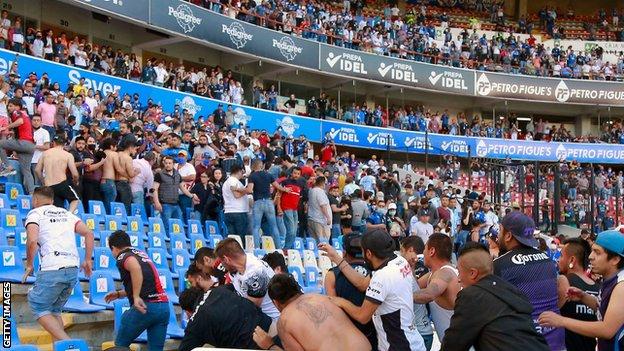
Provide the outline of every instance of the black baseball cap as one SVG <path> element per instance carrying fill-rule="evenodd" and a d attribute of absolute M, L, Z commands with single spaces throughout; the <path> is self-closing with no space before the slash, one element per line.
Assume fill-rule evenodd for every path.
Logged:
<path fill-rule="evenodd" d="M 361 246 L 363 250 L 370 250 L 376 257 L 381 258 L 386 258 L 390 257 L 394 255 L 395 247 L 395 243 L 394 239 L 390 236 L 386 230 L 380 229 L 375 229 L 368 231 L 362 236 L 361 241 Z"/>
<path fill-rule="evenodd" d="M 515 239 L 522 244 L 531 247 L 537 247 L 537 241 L 533 234 L 536 228 L 535 223 L 532 219 L 525 214 L 519 211 L 512 211 L 502 219 L 501 224 L 503 228 L 511 232 Z"/>
<path fill-rule="evenodd" d="M 342 239 L 343 249 L 346 253 L 353 257 L 358 258 L 362 258 L 361 241 L 363 236 L 358 233 L 345 234 Z"/>

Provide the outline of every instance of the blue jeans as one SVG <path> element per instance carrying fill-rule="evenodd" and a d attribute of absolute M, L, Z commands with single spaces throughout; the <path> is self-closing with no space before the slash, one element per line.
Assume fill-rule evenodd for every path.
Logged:
<path fill-rule="evenodd" d="M 78 267 L 72 268 L 65 268 L 57 270 L 41 271 L 37 273 L 36 279 L 32 289 L 28 293 L 28 302 L 34 316 L 37 319 L 50 314 L 60 316 L 63 307 L 69 298 L 78 278 Z"/>
<path fill-rule="evenodd" d="M 186 213 L 186 208 L 193 208 L 192 199 L 185 195 L 181 194 L 180 196 L 179 194 L 179 201 L 178 203 L 182 211 L 182 213 Z M 186 224 L 187 220 L 186 216 L 182 216 L 184 217 L 183 220 Z"/>
<path fill-rule="evenodd" d="M 142 205 L 144 205 L 145 200 L 145 196 L 144 191 L 139 191 L 137 192 L 133 192 L 132 195 L 132 203 Z"/>
<path fill-rule="evenodd" d="M 243 243 L 245 242 L 245 236 L 248 232 L 248 214 L 245 212 L 239 212 L 235 213 L 225 213 L 224 216 L 228 234 L 233 235 L 239 235 Z"/>
<path fill-rule="evenodd" d="M 331 229 L 331 238 L 334 239 L 338 238 L 341 234 L 341 226 L 338 222 L 338 224 L 333 223 Z"/>
<path fill-rule="evenodd" d="M 162 204 L 162 208 L 163 210 L 161 214 L 163 222 L 166 227 L 168 227 L 169 219 L 173 218 L 177 219 L 181 219 L 182 217 L 182 212 L 180 208 L 177 204 Z"/>
<path fill-rule="evenodd" d="M 147 330 L 148 350 L 152 351 L 163 350 L 166 337 L 167 327 L 170 313 L 168 303 L 156 303 L 146 302 L 147 312 L 144 314 L 132 307 L 123 313 L 115 340 L 115 346 L 127 347 L 145 330 Z"/>
<path fill-rule="evenodd" d="M 470 234 L 470 232 L 466 230 L 460 230 L 460 231 L 456 238 L 455 239 L 455 244 L 458 250 L 465 245 L 467 241 Z"/>
<path fill-rule="evenodd" d="M 283 218 L 284 225 L 286 229 L 285 242 L 284 249 L 293 249 L 299 223 L 298 216 L 298 210 L 285 210 Z"/>
<path fill-rule="evenodd" d="M 426 350 L 429 351 L 431 350 L 433 342 L 434 336 L 433 338 L 433 334 L 428 334 L 430 335 L 421 335 L 423 339 L 425 346 Z"/>
<path fill-rule="evenodd" d="M 260 235 L 260 229 L 263 217 L 266 216 L 273 240 L 277 249 L 280 249 L 279 231 L 277 227 L 275 208 L 273 201 L 270 199 L 262 199 L 254 202 L 253 209 L 253 236 L 256 247 L 260 247 L 261 240 Z M 263 233 L 266 235 L 269 233 Z"/>
<path fill-rule="evenodd" d="M 108 214 L 110 214 L 110 203 L 115 201 L 117 196 L 117 191 L 115 181 L 108 179 L 104 179 L 101 184 L 100 188 L 103 198 L 104 205 Z"/>

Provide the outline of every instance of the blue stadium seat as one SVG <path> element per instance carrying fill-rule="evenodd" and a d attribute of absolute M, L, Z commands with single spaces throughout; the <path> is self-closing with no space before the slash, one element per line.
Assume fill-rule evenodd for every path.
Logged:
<path fill-rule="evenodd" d="M 86 255 L 85 250 L 83 247 L 77 247 L 78 255 L 79 255 L 80 263 L 84 262 L 85 256 Z M 89 279 L 82 270 L 79 270 L 78 275 L 79 282 L 80 281 L 89 281 Z"/>
<path fill-rule="evenodd" d="M 111 202 L 110 205 L 110 215 L 121 217 L 122 222 L 126 224 L 126 219 L 128 215 L 124 204 L 123 203 L 115 202 Z"/>
<path fill-rule="evenodd" d="M 300 237 L 296 237 L 294 242 L 293 247 L 294 249 L 300 251 L 301 254 L 303 254 L 303 250 L 305 250 L 305 243 L 304 239 Z"/>
<path fill-rule="evenodd" d="M 131 308 L 128 299 L 125 298 L 123 299 L 113 301 L 114 317 L 114 330 L 115 336 L 121 324 L 121 319 L 124 312 Z M 147 342 L 147 331 L 144 331 L 140 336 L 135 339 L 136 342 L 144 343 Z"/>
<path fill-rule="evenodd" d="M 63 310 L 68 312 L 87 313 L 91 313 L 101 311 L 105 309 L 105 306 L 96 305 L 85 302 L 84 297 L 82 290 L 80 281 L 78 281 L 75 286 L 67 302 L 63 308 Z"/>
<path fill-rule="evenodd" d="M 8 244 L 8 240 L 7 235 L 4 229 L 2 228 L 0 228 L 0 246 L 7 246 Z"/>
<path fill-rule="evenodd" d="M 193 219 L 189 219 L 187 223 L 188 223 L 188 234 L 199 234 L 204 235 L 204 230 L 203 232 L 201 221 Z"/>
<path fill-rule="evenodd" d="M 141 217 L 142 216 L 128 216 L 127 219 L 127 231 L 137 232 L 142 233 L 144 232 L 143 221 Z"/>
<path fill-rule="evenodd" d="M 5 230 L 11 237 L 15 235 L 16 230 L 24 226 L 21 214 L 18 210 L 8 209 L 1 209 L 0 211 L 1 221 L 0 226 L 5 229 Z"/>
<path fill-rule="evenodd" d="M 133 203 L 131 206 L 131 212 L 133 213 L 129 214 L 133 216 L 138 216 L 142 219 L 143 223 L 147 223 L 148 219 L 147 213 L 145 209 L 144 205 L 138 204 Z"/>
<path fill-rule="evenodd" d="M 69 350 L 84 351 L 90 351 L 89 347 L 86 341 L 81 339 L 71 339 L 67 340 L 62 340 L 54 342 L 53 347 L 53 351 L 65 351 Z"/>
<path fill-rule="evenodd" d="M 116 266 L 116 260 L 113 256 L 109 248 L 101 247 L 94 247 L 94 269 L 100 271 L 105 271 L 111 274 L 112 278 L 116 280 L 120 280 L 120 274 Z"/>
<path fill-rule="evenodd" d="M 170 251 L 173 251 L 173 249 L 181 249 L 187 251 L 188 251 L 188 249 L 187 240 L 185 236 L 181 234 L 174 234 L 171 236 L 170 247 Z"/>
<path fill-rule="evenodd" d="M 83 222 L 84 222 L 88 229 L 89 229 L 95 233 L 100 231 L 100 225 L 101 221 L 100 221 L 103 216 L 100 216 L 92 214 L 83 214 L 81 217 Z"/>
<path fill-rule="evenodd" d="M 183 210 L 183 215 L 187 222 L 190 219 L 198 219 L 200 218 L 195 218 L 195 213 L 193 208 L 189 207 L 188 207 Z"/>
<path fill-rule="evenodd" d="M 170 220 L 169 218 L 168 228 L 168 232 L 170 236 L 174 234 L 182 234 L 186 235 L 186 232 L 184 228 L 184 223 L 181 219 L 177 219 L 171 218 Z"/>
<path fill-rule="evenodd" d="M 159 248 L 166 249 L 166 239 L 164 235 L 162 234 L 155 234 L 149 233 L 148 236 L 148 247 L 153 248 Z M 167 251 L 167 257 L 169 258 L 171 257 L 169 253 Z"/>
<path fill-rule="evenodd" d="M 10 349 L 12 351 L 39 351 L 40 349 L 35 345 L 15 345 L 14 339 L 12 339 L 12 345 Z"/>
<path fill-rule="evenodd" d="M 132 247 L 136 248 L 140 250 L 145 250 L 145 246 L 143 238 L 143 236 L 138 233 L 134 232 L 128 232 L 127 234 L 129 235 Z"/>
<path fill-rule="evenodd" d="M 76 209 L 77 211 L 76 215 L 80 217 L 81 216 L 86 213 L 82 202 L 83 201 L 79 201 L 78 204 L 77 209 Z M 68 203 L 67 208 L 69 207 L 69 204 Z"/>
<path fill-rule="evenodd" d="M 204 236 L 199 234 L 194 234 L 190 235 L 190 249 L 191 255 L 195 255 L 195 254 L 199 248 L 204 247 L 206 246 L 206 242 Z"/>
<path fill-rule="evenodd" d="M 332 245 L 338 252 L 342 252 L 343 250 L 342 239 L 342 235 L 337 238 L 333 238 L 332 241 Z"/>
<path fill-rule="evenodd" d="M 185 276 L 186 276 L 187 269 L 185 268 L 181 268 L 177 270 L 178 280 L 178 295 L 180 295 L 187 287 L 187 281 Z"/>
<path fill-rule="evenodd" d="M 314 252 L 316 257 L 318 257 L 318 250 L 317 241 L 313 238 L 309 237 L 307 238 L 306 239 L 306 245 L 305 250 L 309 250 Z"/>
<path fill-rule="evenodd" d="M 147 249 L 147 253 L 150 258 L 155 266 L 159 270 L 170 270 L 167 259 L 167 254 L 165 248 L 153 248 L 151 247 Z"/>
<path fill-rule="evenodd" d="M 267 251 L 263 249 L 254 249 L 254 256 L 260 258 L 264 257 L 267 253 Z"/>
<path fill-rule="evenodd" d="M 162 269 L 157 271 L 160 279 L 162 288 L 166 292 L 169 299 L 173 304 L 179 304 L 179 299 L 176 293 L 175 288 L 173 281 L 172 274 L 168 269 Z"/>
<path fill-rule="evenodd" d="M 109 231 L 114 232 L 118 230 L 123 230 L 121 217 L 114 215 L 108 215 L 106 216 L 105 217 L 105 222 L 104 224 L 105 230 Z"/>
<path fill-rule="evenodd" d="M 188 251 L 187 251 L 183 249 L 173 249 L 172 252 L 172 269 L 173 271 L 177 271 L 181 269 L 187 269 L 190 264 L 190 257 Z"/>
<path fill-rule="evenodd" d="M 17 228 L 15 234 L 15 246 L 19 249 L 21 256 L 22 259 L 26 259 L 27 243 L 27 233 L 25 229 L 26 228 Z"/>
<path fill-rule="evenodd" d="M 165 235 L 166 233 L 164 224 L 161 218 L 159 217 L 150 217 L 148 220 L 149 229 L 148 230 L 149 232 L 157 234 L 161 234 Z"/>
<path fill-rule="evenodd" d="M 182 339 L 184 336 L 184 329 L 180 327 L 180 325 L 177 320 L 175 310 L 172 302 L 170 300 L 169 305 L 170 315 L 168 324 L 167 329 L 167 335 L 171 338 L 178 339 Z M 183 310 L 182 314 L 184 315 L 185 313 Z"/>
<path fill-rule="evenodd" d="M 321 293 L 320 277 L 320 273 L 317 267 L 310 266 L 306 266 L 305 269 L 304 281 L 306 285 L 306 288 L 304 288 L 304 292 L 308 293 L 312 292 L 313 293 Z"/>
<path fill-rule="evenodd" d="M 17 209 L 24 218 L 28 213 L 29 213 L 32 208 L 32 199 L 31 195 L 18 195 L 16 202 Z"/>
<path fill-rule="evenodd" d="M 5 208 L 10 209 L 11 207 L 11 203 L 7 194 L 1 193 L 0 194 L 0 209 L 4 209 Z"/>
<path fill-rule="evenodd" d="M 85 243 L 85 237 L 76 233 L 75 235 L 77 248 L 78 247 L 80 247 L 84 248 L 86 244 Z M 99 240 L 100 238 L 100 234 L 96 232 L 93 232 L 94 240 Z"/>
<path fill-rule="evenodd" d="M 104 217 L 108 214 L 105 207 L 103 202 L 101 201 L 93 200 L 89 200 L 88 205 L 88 212 L 89 214 L 93 214 L 99 216 L 96 218 L 100 219 L 100 223 L 104 223 Z"/>
<path fill-rule="evenodd" d="M 2 262 L 0 262 L 0 281 L 7 281 L 15 283 L 21 283 L 24 272 L 24 265 L 18 248 L 14 246 L 1 246 L 0 248 L 1 258 Z M 33 283 L 35 279 L 32 277 L 27 277 L 27 283 Z"/>
<path fill-rule="evenodd" d="M 96 270 L 92 272 L 92 274 L 89 283 L 89 291 L 90 303 L 93 304 L 103 306 L 107 309 L 113 309 L 113 305 L 105 302 L 104 298 L 106 294 L 110 292 L 115 291 L 115 285 L 112 277 L 109 271 L 104 271 Z"/>
<path fill-rule="evenodd" d="M 215 221 L 210 220 L 206 220 L 205 222 L 206 232 L 206 236 L 213 235 L 221 235 L 218 223 Z"/>
<path fill-rule="evenodd" d="M 103 247 L 108 248 L 108 239 L 112 233 L 113 232 L 107 231 L 101 231 L 99 237 L 100 243 L 100 247 Z"/>
<path fill-rule="evenodd" d="M 5 183 L 5 195 L 6 193 L 9 199 L 9 203 L 14 207 L 16 206 L 16 202 L 19 195 L 24 195 L 25 193 L 22 184 L 18 183 L 9 182 Z"/>
<path fill-rule="evenodd" d="M 300 266 L 291 265 L 289 266 L 288 267 L 288 271 L 291 276 L 297 281 L 302 288 L 304 288 L 305 287 L 303 275 L 304 275 Z"/>
<path fill-rule="evenodd" d="M 224 240 L 223 239 L 220 235 L 216 235 L 212 234 L 214 235 L 209 235 L 209 236 L 207 240 L 207 246 L 214 249 L 220 241 Z"/>

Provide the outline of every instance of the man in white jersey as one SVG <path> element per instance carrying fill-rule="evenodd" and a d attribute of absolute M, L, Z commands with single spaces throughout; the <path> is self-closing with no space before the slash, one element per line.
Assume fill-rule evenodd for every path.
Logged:
<path fill-rule="evenodd" d="M 40 268 L 33 287 L 28 294 L 28 301 L 33 314 L 44 329 L 50 333 L 54 340 L 71 339 L 64 331 L 63 322 L 61 318 L 61 311 L 76 284 L 80 259 L 77 251 L 75 233 L 85 237 L 85 259 L 81 266 L 87 277 L 91 275 L 92 264 L 91 260 L 94 242 L 93 234 L 79 218 L 63 208 L 53 206 L 54 192 L 51 187 L 40 187 L 34 190 L 32 199 L 34 208 L 29 212 L 26 219 L 27 241 L 27 259 L 23 281 L 34 271 L 33 264 L 36 253 L 40 258 Z"/>
<path fill-rule="evenodd" d="M 361 307 L 355 305 L 346 299 L 335 297 L 331 298 L 334 303 L 341 308 L 353 319 L 363 324 L 373 319 L 378 339 L 378 347 L 380 351 L 394 350 L 407 351 L 422 351 L 426 350 L 423 340 L 413 323 L 414 318 L 412 296 L 412 287 L 415 282 L 409 263 L 402 257 L 395 254 L 395 243 L 392 237 L 383 229 L 376 229 L 363 234 L 361 241 L 362 250 L 365 261 L 373 270 L 373 274 L 367 289 L 365 299 Z M 337 265 L 349 279 L 354 269 L 343 260 Z M 326 251 L 327 246 L 320 247 Z M 356 282 L 352 282 L 357 286 Z"/>
<path fill-rule="evenodd" d="M 426 267 L 430 269 L 430 272 L 417 279 L 421 290 L 414 293 L 414 302 L 422 304 L 429 303 L 430 315 L 437 335 L 439 340 L 443 340 L 445 331 L 449 327 L 451 318 L 454 310 L 457 295 L 461 288 L 459 282 L 457 269 L 450 264 L 453 246 L 452 241 L 448 235 L 436 233 L 430 236 L 426 243 L 424 253 L 424 263 Z"/>
<path fill-rule="evenodd" d="M 274 276 L 274 272 L 267 263 L 257 258 L 252 254 L 246 254 L 238 241 L 232 238 L 226 238 L 218 243 L 215 250 L 215 253 L 231 276 L 233 285 L 236 291 L 242 296 L 253 302 L 256 306 L 260 307 L 263 312 L 275 321 L 279 318 L 280 314 L 276 307 L 271 300 L 267 293 L 270 279 Z"/>

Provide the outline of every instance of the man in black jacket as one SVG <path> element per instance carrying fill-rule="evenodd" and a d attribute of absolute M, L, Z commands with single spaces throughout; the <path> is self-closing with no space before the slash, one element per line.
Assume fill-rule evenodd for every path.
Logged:
<path fill-rule="evenodd" d="M 498 350 L 513 351 L 548 351 L 549 349 L 543 336 L 537 333 L 531 316 L 532 306 L 525 296 L 514 286 L 499 277 L 492 274 L 492 260 L 487 248 L 477 243 L 472 242 L 465 245 L 459 254 L 458 265 L 460 282 L 464 289 L 459 292 L 456 302 L 453 317 L 443 339 L 441 349 L 446 351 L 453 350 L 469 350 L 472 345 L 478 351 Z"/>

